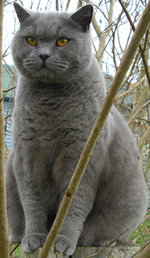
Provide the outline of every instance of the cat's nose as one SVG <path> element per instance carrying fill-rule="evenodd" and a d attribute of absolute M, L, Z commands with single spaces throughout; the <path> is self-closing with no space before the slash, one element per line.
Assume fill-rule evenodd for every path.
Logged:
<path fill-rule="evenodd" d="M 40 54 L 42 55 L 39 55 L 43 62 L 45 62 L 49 56 L 50 55 L 44 54 Z"/>

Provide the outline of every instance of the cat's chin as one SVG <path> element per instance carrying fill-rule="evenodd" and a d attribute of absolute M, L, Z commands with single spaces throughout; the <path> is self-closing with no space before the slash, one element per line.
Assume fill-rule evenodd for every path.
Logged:
<path fill-rule="evenodd" d="M 40 72 L 39 70 L 36 75 L 37 75 L 37 78 L 41 80 L 39 81 L 48 82 L 52 80 L 54 80 L 55 76 L 54 72 L 51 71 L 46 68 L 42 68 L 41 70 L 40 68 Z"/>
<path fill-rule="evenodd" d="M 45 73 L 39 72 L 38 74 L 34 74 L 34 77 L 33 75 L 32 80 L 36 82 L 37 80 L 37 82 L 50 83 L 58 83 L 62 82 L 62 78 L 59 74 L 58 76 L 54 75 L 54 73 L 48 72 L 47 74 Z"/>
<path fill-rule="evenodd" d="M 37 71 L 31 72 L 31 70 L 29 75 L 29 72 L 27 76 L 29 79 L 29 77 L 34 81 L 39 81 L 47 83 L 51 82 L 56 81 L 56 78 L 60 76 L 56 76 L 56 73 L 44 67 L 40 69 L 35 70 Z"/>

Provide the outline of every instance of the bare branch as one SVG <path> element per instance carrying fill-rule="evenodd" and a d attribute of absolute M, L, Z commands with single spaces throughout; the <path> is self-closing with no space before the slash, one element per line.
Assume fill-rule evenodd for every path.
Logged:
<path fill-rule="evenodd" d="M 59 5 L 58 0 L 56 0 L 56 8 L 57 12 L 59 9 Z"/>
<path fill-rule="evenodd" d="M 146 142 L 148 138 L 149 140 L 150 134 L 150 127 L 148 127 L 143 136 L 140 140 L 138 144 L 138 149 L 139 147 L 140 151 Z"/>
<path fill-rule="evenodd" d="M 70 3 L 71 0 L 68 0 L 66 6 L 66 12 L 68 10 Z"/>
<path fill-rule="evenodd" d="M 109 247 L 119 239 L 119 237 L 126 233 L 128 230 L 126 230 L 120 234 L 111 241 L 108 245 L 104 247 L 98 252 L 92 255 L 88 256 L 84 257 L 86 258 L 89 258 L 94 257 L 98 255 L 104 251 L 105 249 Z"/>
<path fill-rule="evenodd" d="M 4 165 L 5 159 L 5 150 L 4 131 L 4 127 L 3 108 L 3 101 L 0 101 L 0 256 L 4 258 L 8 258 L 9 256 L 8 238 L 6 214 L 6 203 L 5 176 L 5 169 Z M 2 38 L 3 20 L 3 8 L 4 4 L 3 0 L 0 0 L 0 100 L 2 100 Z"/>
<path fill-rule="evenodd" d="M 147 96 L 148 96 L 149 88 L 147 87 L 146 86 L 143 92 L 140 96 L 136 105 L 132 112 L 132 114 L 130 120 L 129 119 L 128 124 L 132 130 L 134 127 L 134 122 L 138 114 L 142 109 L 148 105 L 149 105 L 150 101 L 148 101 L 144 104 L 142 103 L 144 103 Z"/>
<path fill-rule="evenodd" d="M 116 100 L 116 104 L 117 103 L 119 99 L 124 97 L 131 93 L 133 91 L 138 87 L 139 87 L 144 80 L 145 80 L 146 76 L 143 76 L 143 77 L 139 82 L 135 84 L 133 88 L 131 88 L 128 90 L 124 92 L 117 96 L 115 102 Z"/>
<path fill-rule="evenodd" d="M 150 79 L 148 67 L 147 62 L 144 55 L 144 52 L 141 45 L 139 45 L 139 47 L 142 58 L 145 69 L 145 71 L 149 85 L 150 88 Z M 135 27 L 127 10 L 123 2 L 121 1 L 123 0 L 119 0 L 119 2 L 123 9 L 129 21 L 133 31 L 135 31 Z"/>
<path fill-rule="evenodd" d="M 130 258 L 149 258 L 150 250 L 150 242 L 147 243 L 133 256 Z"/>
<path fill-rule="evenodd" d="M 93 18 L 92 23 L 95 30 L 99 39 L 99 47 L 97 52 L 99 63 L 102 64 L 102 58 L 106 43 L 107 36 L 108 36 L 111 30 L 112 26 L 112 18 L 113 12 L 114 0 L 111 0 L 110 2 L 109 13 L 108 20 L 108 24 L 106 29 L 103 33 L 100 28 L 100 27 L 97 22 L 95 16 L 93 16 Z M 90 0 L 86 0 L 86 3 L 90 3 L 91 2 Z"/>

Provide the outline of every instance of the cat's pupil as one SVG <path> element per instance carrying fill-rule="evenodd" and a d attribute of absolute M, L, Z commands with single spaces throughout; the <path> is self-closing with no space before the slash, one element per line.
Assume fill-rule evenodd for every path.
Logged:
<path fill-rule="evenodd" d="M 68 44 L 69 40 L 70 39 L 64 38 L 60 39 L 58 39 L 56 43 L 57 46 L 62 47 Z"/>
<path fill-rule="evenodd" d="M 36 46 L 38 42 L 37 39 L 36 39 L 32 37 L 27 37 L 26 40 L 27 43 L 32 46 Z"/>

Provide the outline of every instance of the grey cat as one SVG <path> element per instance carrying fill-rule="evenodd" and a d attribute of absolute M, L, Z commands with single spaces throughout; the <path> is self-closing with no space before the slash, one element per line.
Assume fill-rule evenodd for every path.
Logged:
<path fill-rule="evenodd" d="M 19 75 L 16 93 L 13 120 L 13 148 L 9 156 L 7 164 L 7 202 L 9 227 L 11 231 L 10 238 L 11 242 L 21 242 L 24 252 L 30 252 L 43 245 L 49 230 L 53 222 L 66 189 L 88 136 L 106 95 L 105 82 L 97 61 L 92 52 L 92 45 L 89 27 L 92 19 L 93 9 L 91 5 L 86 5 L 72 14 L 55 12 L 43 13 L 27 11 L 15 2 L 15 9 L 21 25 L 12 42 L 12 53 L 15 65 L 18 69 Z M 129 230 L 119 238 L 120 242 L 125 243 L 129 235 L 139 224 L 146 212 L 147 206 L 147 190 L 143 175 L 140 170 L 140 163 L 134 138 L 125 121 L 116 108 L 112 108 L 101 135 L 95 147 L 94 151 L 62 227 L 56 239 L 56 249 L 68 255 L 72 254 L 77 246 L 102 246 L 126 230 Z"/>

